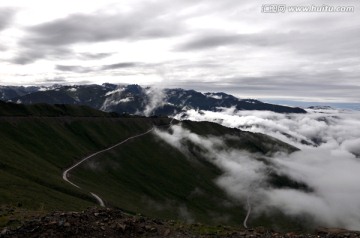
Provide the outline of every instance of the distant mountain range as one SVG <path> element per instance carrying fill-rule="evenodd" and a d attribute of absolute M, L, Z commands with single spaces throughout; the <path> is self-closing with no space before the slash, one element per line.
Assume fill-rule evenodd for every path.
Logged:
<path fill-rule="evenodd" d="M 72 86 L 56 85 L 48 87 L 43 86 L 39 87 L 33 86 L 29 87 L 5 86 L 0 86 L 0 100 L 26 104 L 42 103 L 53 104 L 64 104 L 85 105 L 108 112 L 112 112 L 134 114 L 150 116 L 151 115 L 171 115 L 187 109 L 194 109 L 216 111 L 220 108 L 227 108 L 234 107 L 238 110 L 267 110 L 282 113 L 306 113 L 306 111 L 300 108 L 283 106 L 265 103 L 252 99 L 240 99 L 231 95 L 222 92 L 214 93 L 203 93 L 192 90 L 186 90 L 178 88 L 174 89 L 160 89 L 148 87 L 142 87 L 138 85 L 118 85 L 105 83 L 101 85 L 76 85 Z"/>

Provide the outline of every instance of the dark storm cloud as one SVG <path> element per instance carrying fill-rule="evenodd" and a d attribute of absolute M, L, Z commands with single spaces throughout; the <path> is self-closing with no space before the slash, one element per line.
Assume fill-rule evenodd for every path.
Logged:
<path fill-rule="evenodd" d="M 13 17 L 14 16 L 16 11 L 14 9 L 8 8 L 0 8 L 0 31 L 4 30 L 6 28 L 11 24 Z"/>
<path fill-rule="evenodd" d="M 115 53 L 79 53 L 79 58 L 86 60 L 96 60 L 105 58 L 110 56 L 114 54 Z"/>
<path fill-rule="evenodd" d="M 22 65 L 31 63 L 39 59 L 62 59 L 67 58 L 73 55 L 73 51 L 69 49 L 60 47 L 59 48 L 49 47 L 48 48 L 36 45 L 33 46 L 28 48 L 26 48 L 22 49 L 22 52 L 12 59 L 12 62 L 16 64 L 20 64 Z"/>
<path fill-rule="evenodd" d="M 94 71 L 94 69 L 90 67 L 74 66 L 60 65 L 56 65 L 56 70 L 67 72 L 84 73 L 86 73 Z"/>
<path fill-rule="evenodd" d="M 138 63 L 130 62 L 121 62 L 123 63 L 119 63 L 107 65 L 102 66 L 101 69 L 106 70 L 115 69 L 124 68 L 128 68 L 135 67 L 139 65 Z"/>
<path fill-rule="evenodd" d="M 138 66 L 143 65 L 143 64 L 131 62 L 123 62 L 119 63 L 94 67 L 87 67 L 76 65 L 56 65 L 55 69 L 61 71 L 65 72 L 84 73 L 94 72 L 98 71 L 115 69 L 132 68 Z"/>

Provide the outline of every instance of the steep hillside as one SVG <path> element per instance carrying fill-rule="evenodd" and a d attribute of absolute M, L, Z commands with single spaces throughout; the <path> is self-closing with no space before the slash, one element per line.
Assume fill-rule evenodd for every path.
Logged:
<path fill-rule="evenodd" d="M 234 199 L 218 185 L 217 180 L 225 172 L 210 159 L 201 147 L 189 140 L 184 141 L 187 152 L 182 151 L 164 142 L 158 133 L 170 133 L 178 127 L 204 138 L 217 138 L 223 142 L 222 146 L 228 149 L 242 150 L 254 155 L 254 160 L 262 161 L 264 156 L 280 151 L 292 152 L 297 149 L 282 142 L 262 134 L 256 134 L 223 127 L 214 123 L 185 121 L 180 124 L 175 120 L 169 128 L 170 118 L 122 118 L 98 117 L 96 112 L 91 118 L 91 111 L 86 111 L 87 117 L 76 117 L 70 115 L 80 115 L 84 108 L 72 106 L 73 112 L 65 117 L 61 116 L 53 117 L 43 116 L 12 116 L 0 117 L 0 149 L 0 184 L 0 203 L 4 206 L 20 206 L 25 209 L 48 211 L 56 209 L 69 210 L 79 210 L 98 202 L 88 194 L 93 191 L 102 198 L 107 206 L 120 208 L 131 213 L 141 213 L 153 217 L 183 220 L 189 222 L 202 222 L 214 224 L 241 224 L 246 216 L 246 200 Z M 302 220 L 290 219 L 276 210 L 271 215 L 263 214 L 248 220 L 253 225 L 259 225 L 289 229 L 302 226 Z M 98 155 L 82 164 L 69 174 L 70 180 L 81 187 L 81 190 L 62 180 L 62 172 L 81 159 L 90 154 L 115 144 L 132 136 L 145 132 L 156 125 L 153 132 L 129 141 L 111 150 Z M 268 186 L 281 187 L 285 186 L 297 189 L 310 189 L 279 174 L 271 168 L 271 161 L 268 170 L 270 180 L 264 181 Z M 17 113 L 18 106 L 28 112 L 33 106 L 12 105 Z M 54 109 L 57 113 L 58 106 L 49 106 L 48 112 L 41 115 L 49 115 Z M 8 224 L 6 218 L 0 226 Z"/>
<path fill-rule="evenodd" d="M 239 201 L 231 198 L 215 181 L 222 175 L 223 171 L 202 154 L 201 149 L 190 142 L 186 142 L 190 153 L 185 154 L 163 142 L 153 133 L 125 144 L 107 153 L 100 155 L 73 171 L 72 181 L 84 188 L 94 191 L 103 199 L 108 206 L 120 208 L 131 212 L 144 214 L 148 216 L 184 220 L 188 222 L 204 222 L 208 224 L 241 224 L 246 216 L 245 201 Z M 272 138 L 259 134 L 254 134 L 226 128 L 212 123 L 198 123 L 189 121 L 181 123 L 181 126 L 199 135 L 223 138 L 228 137 L 224 141 L 229 148 L 245 150 L 257 154 L 258 160 L 264 155 L 280 150 L 292 151 L 296 149 Z M 272 216 L 277 217 L 276 221 L 265 215 L 250 220 L 251 224 L 292 228 L 300 226 L 295 221 L 284 217 L 281 213 L 275 211 Z M 296 183 L 273 172 L 268 186 L 284 187 L 284 186 L 302 189 L 302 185 Z M 172 129 L 161 128 L 165 131 Z M 269 174 L 272 172 L 269 166 Z"/>
<path fill-rule="evenodd" d="M 0 182 L 1 204 L 20 204 L 25 207 L 33 209 L 76 209 L 83 208 L 94 203 L 93 199 L 85 193 L 73 188 L 64 182 L 61 177 L 63 169 L 67 167 L 84 156 L 93 152 L 109 146 L 134 134 L 142 132 L 152 127 L 153 121 L 143 118 L 104 118 L 102 112 L 91 113 L 92 109 L 84 114 L 83 107 L 66 107 L 74 110 L 65 117 L 57 116 L 58 108 L 57 106 L 41 106 L 19 107 L 25 111 L 18 110 L 17 105 L 13 110 L 17 116 L 10 116 L 0 117 L 0 146 L 1 150 L 0 159 Z M 32 110 L 33 107 L 41 108 L 40 112 L 47 117 L 29 117 L 23 115 Z M 70 115 L 79 115 L 88 117 L 75 117 Z M 56 116 L 52 118 L 47 115 Z"/>
<path fill-rule="evenodd" d="M 0 101 L 0 116 L 24 116 L 47 117 L 58 117 L 62 116 L 81 117 L 108 117 L 115 116 L 86 106 L 79 106 L 60 104 L 56 104 L 52 105 L 41 103 L 43 104 L 32 104 L 30 105 L 18 104 L 7 102 Z"/>

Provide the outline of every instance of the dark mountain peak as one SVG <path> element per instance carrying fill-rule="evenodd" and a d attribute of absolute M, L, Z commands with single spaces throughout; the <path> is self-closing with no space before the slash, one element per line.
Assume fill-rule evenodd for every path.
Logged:
<path fill-rule="evenodd" d="M 142 94 L 143 92 L 143 88 L 140 86 L 136 84 L 130 84 L 132 85 L 127 85 L 125 88 L 126 92 L 128 92 L 136 94 Z"/>
<path fill-rule="evenodd" d="M 232 95 L 227 94 L 222 92 L 208 92 L 203 94 L 207 96 L 208 97 L 210 97 L 218 100 L 231 99 L 236 100 L 240 100 Z"/>
<path fill-rule="evenodd" d="M 103 83 L 102 86 L 107 89 L 110 90 L 115 90 L 118 86 L 119 85 L 108 83 Z"/>

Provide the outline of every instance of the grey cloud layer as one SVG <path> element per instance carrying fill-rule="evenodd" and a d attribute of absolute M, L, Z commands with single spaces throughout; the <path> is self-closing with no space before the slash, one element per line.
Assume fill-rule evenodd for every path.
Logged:
<path fill-rule="evenodd" d="M 8 8 L 0 8 L 0 31 L 4 30 L 6 28 L 11 24 L 13 16 L 14 16 L 16 11 L 14 9 Z"/>
<path fill-rule="evenodd" d="M 359 31 L 360 27 L 330 30 L 325 32 L 316 30 L 310 31 L 306 29 L 299 31 L 282 32 L 266 31 L 258 33 L 246 34 L 237 34 L 226 32 L 215 32 L 209 33 L 205 32 L 196 36 L 187 42 L 179 46 L 179 50 L 189 51 L 190 50 L 205 50 L 222 46 L 244 46 L 267 47 L 285 47 L 285 50 L 290 50 L 301 54 L 305 54 L 311 56 L 332 56 L 357 58 L 360 52 L 360 50 L 357 46 L 360 35 Z"/>
<path fill-rule="evenodd" d="M 26 45 L 25 43 L 25 47 L 21 47 L 20 49 L 21 49 L 20 53 L 12 59 L 12 63 L 24 65 L 24 64 L 28 64 L 33 62 L 39 59 L 48 59 L 52 60 L 68 58 L 73 55 L 75 55 L 73 51 L 69 49 L 61 47 L 44 47 L 40 45 Z"/>
<path fill-rule="evenodd" d="M 177 27 L 165 20 L 154 17 L 155 18 L 138 16 L 134 13 L 129 15 L 97 15 L 99 14 L 90 15 L 80 14 L 72 15 L 66 18 L 57 20 L 32 27 L 28 29 L 30 36 L 23 40 L 23 43 L 38 44 L 57 46 L 86 42 L 100 42 L 118 39 L 125 39 L 129 38 L 133 39 L 152 38 L 164 37 L 171 36 L 177 33 L 176 31 Z"/>
<path fill-rule="evenodd" d="M 276 34 L 272 35 L 268 33 L 258 34 L 232 34 L 227 32 L 207 33 L 206 32 L 202 35 L 196 36 L 188 42 L 184 43 L 185 44 L 179 46 L 179 50 L 205 50 L 210 48 L 214 48 L 222 46 L 241 45 L 269 46 L 275 46 L 285 42 L 286 40 L 283 36 Z"/>
<path fill-rule="evenodd" d="M 267 98 L 278 97 L 291 98 L 297 100 L 302 100 L 311 99 L 316 101 L 316 98 L 332 99 L 328 101 L 337 101 L 360 102 L 359 89 L 360 91 L 360 83 L 359 79 L 360 71 L 357 67 L 352 67 L 348 70 L 341 69 L 337 69 L 338 66 L 346 67 L 346 63 L 333 66 L 328 62 L 315 62 L 310 66 L 313 70 L 307 69 L 307 65 L 302 63 L 300 68 L 288 68 L 284 67 L 279 69 L 266 72 L 259 76 L 246 76 L 239 74 L 236 61 L 237 62 L 241 56 L 234 58 L 230 56 L 225 58 L 211 58 L 204 60 L 194 60 L 171 62 L 167 63 L 167 68 L 177 69 L 172 72 L 164 70 L 164 78 L 169 87 L 180 87 L 190 89 L 195 89 L 204 92 L 212 91 L 213 92 L 224 91 L 235 95 L 241 98 Z M 185 73 L 192 76 L 185 79 L 180 76 Z M 210 77 L 204 72 L 210 72 Z M 327 66 L 320 67 L 322 63 Z M 356 59 L 352 62 L 357 64 Z M 196 70 L 201 69 L 200 73 Z M 314 66 L 319 65 L 319 67 Z"/>
<path fill-rule="evenodd" d="M 67 72 L 84 73 L 94 72 L 98 71 L 107 70 L 120 69 L 131 68 L 139 66 L 143 66 L 143 64 L 132 62 L 123 62 L 114 64 L 100 66 L 94 67 L 86 67 L 75 65 L 56 65 L 56 70 Z"/>
<path fill-rule="evenodd" d="M 10 27 L 15 14 L 16 14 L 16 10 L 11 8 L 0 8 L 0 32 Z M 0 51 L 4 51 L 8 50 L 8 47 L 5 45 L 7 44 L 2 44 L 0 38 Z"/>
<path fill-rule="evenodd" d="M 65 58 L 70 56 L 74 57 L 74 53 L 69 49 L 69 45 L 85 43 L 95 43 L 116 40 L 126 40 L 133 41 L 145 39 L 153 39 L 173 36 L 179 34 L 181 27 L 178 22 L 169 20 L 167 17 L 159 16 L 154 12 L 149 12 L 145 9 L 141 8 L 131 13 L 105 14 L 96 13 L 92 14 L 74 14 L 63 18 L 33 26 L 26 29 L 27 34 L 19 43 L 21 49 L 18 55 L 14 58 L 13 62 L 19 64 L 27 64 L 43 58 L 49 59 L 54 58 Z M 86 54 L 82 57 L 95 58 L 107 57 L 107 54 Z"/>
<path fill-rule="evenodd" d="M 90 67 L 74 66 L 62 65 L 56 65 L 56 70 L 67 72 L 84 73 L 86 73 L 94 71 L 95 70 Z"/>
<path fill-rule="evenodd" d="M 80 53 L 79 55 L 81 59 L 87 60 L 102 59 L 110 56 L 114 54 L 115 53 Z"/>
<path fill-rule="evenodd" d="M 139 64 L 132 62 L 123 62 L 125 63 L 120 63 L 108 65 L 103 66 L 102 68 L 103 70 L 125 68 L 134 67 L 139 65 Z"/>

